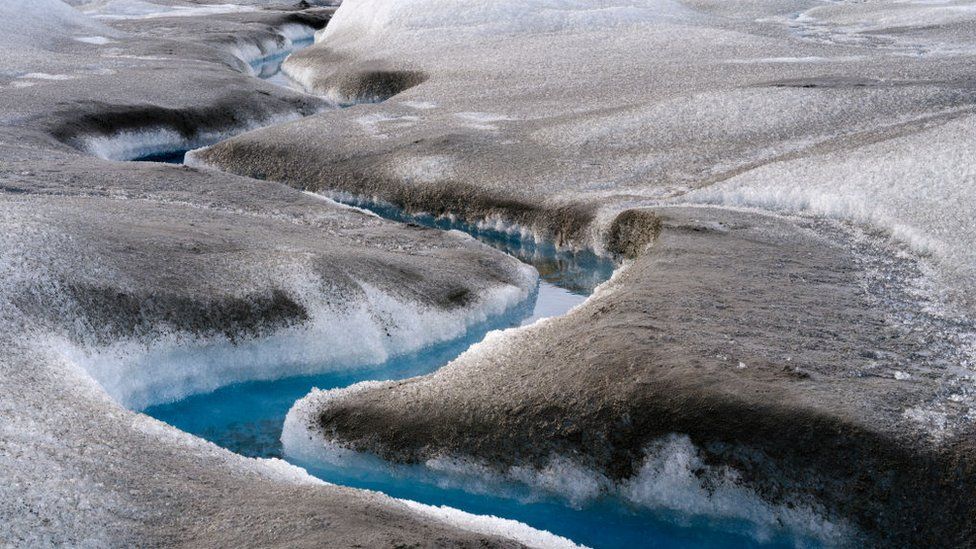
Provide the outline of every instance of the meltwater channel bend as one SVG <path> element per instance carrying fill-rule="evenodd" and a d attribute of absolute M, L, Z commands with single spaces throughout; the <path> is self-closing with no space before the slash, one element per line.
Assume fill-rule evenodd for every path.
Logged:
<path fill-rule="evenodd" d="M 280 439 L 285 417 L 293 404 L 314 389 L 342 388 L 361 381 L 402 379 L 435 371 L 484 338 L 489 331 L 527 324 L 541 318 L 560 315 L 585 300 L 595 287 L 613 274 L 614 263 L 588 252 L 565 252 L 512 235 L 428 217 L 408 215 L 390 206 L 356 203 L 384 217 L 442 229 L 459 229 L 537 268 L 541 276 L 537 292 L 521 305 L 470 329 L 463 337 L 392 359 L 378 366 L 268 381 L 243 382 L 145 409 L 144 413 L 247 457 L 284 457 Z M 389 495 L 433 505 L 445 505 L 473 513 L 513 519 L 595 548 L 670 547 L 816 546 L 818 542 L 779 531 L 757 540 L 753 524 L 714 517 L 690 517 L 663 510 L 636 509 L 608 496 L 578 508 L 557 497 L 533 493 L 521 485 L 487 486 L 440 476 L 420 466 L 398 467 L 368 458 L 354 464 L 295 463 L 327 482 L 380 491 Z M 295 87 L 278 71 L 289 50 L 252 62 L 255 75 L 280 85 Z M 182 163 L 186 151 L 163 151 L 136 160 Z M 296 42 L 296 48 L 307 45 L 310 41 Z"/>

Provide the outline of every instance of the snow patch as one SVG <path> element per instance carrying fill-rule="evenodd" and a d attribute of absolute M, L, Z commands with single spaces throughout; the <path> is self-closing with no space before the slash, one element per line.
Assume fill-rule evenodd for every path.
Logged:
<path fill-rule="evenodd" d="M 386 129 L 399 130 L 405 129 L 410 127 L 420 120 L 419 117 L 410 115 L 393 115 L 380 112 L 361 115 L 354 120 L 362 127 L 364 132 L 374 138 L 381 139 L 385 139 L 389 137 L 385 131 Z"/>
<path fill-rule="evenodd" d="M 419 157 L 410 157 L 400 161 L 396 164 L 395 169 L 397 176 L 407 182 L 432 183 L 453 178 L 457 175 L 455 168 L 456 162 L 450 155 L 430 155 Z"/>
<path fill-rule="evenodd" d="M 438 105 L 436 103 L 429 101 L 400 101 L 399 104 L 407 107 L 419 110 L 428 110 L 437 108 Z"/>
<path fill-rule="evenodd" d="M 29 73 L 25 74 L 20 78 L 27 79 L 59 81 L 71 80 L 76 78 L 75 76 L 66 74 L 54 74 L 38 72 Z"/>
<path fill-rule="evenodd" d="M 515 119 L 505 115 L 480 112 L 459 112 L 454 116 L 466 122 L 465 126 L 474 129 L 489 131 L 494 131 L 498 129 L 496 122 L 507 121 L 511 121 Z"/>

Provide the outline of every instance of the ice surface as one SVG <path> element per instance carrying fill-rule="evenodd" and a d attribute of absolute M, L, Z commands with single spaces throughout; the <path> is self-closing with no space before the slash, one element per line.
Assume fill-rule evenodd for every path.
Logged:
<path fill-rule="evenodd" d="M 222 131 L 203 131 L 190 140 L 180 132 L 167 128 L 149 128 L 132 131 L 128 130 L 106 136 L 100 135 L 90 135 L 81 137 L 76 145 L 90 154 L 109 160 L 131 160 L 163 152 L 187 151 L 210 145 L 238 133 L 270 124 L 283 123 L 300 118 L 298 113 L 279 115 L 268 119 L 243 121 L 238 127 Z M 192 162 L 192 155 L 187 155 L 188 164 Z"/>
<path fill-rule="evenodd" d="M 976 13 L 970 2 L 834 2 L 802 6 L 781 2 L 677 2 L 649 0 L 452 2 L 444 0 L 350 0 L 341 6 L 315 46 L 342 59 L 299 57 L 285 67 L 310 88 L 324 77 L 373 67 L 424 71 L 430 78 L 382 107 L 357 111 L 356 119 L 374 121 L 363 133 L 386 144 L 352 138 L 340 121 L 353 115 L 337 113 L 321 124 L 349 142 L 348 157 L 365 147 L 386 151 L 397 182 L 404 184 L 447 182 L 458 173 L 473 174 L 484 195 L 553 206 L 569 203 L 599 204 L 598 220 L 627 207 L 668 203 L 707 203 L 838 218 L 881 230 L 936 260 L 954 301 L 973 294 L 975 257 L 970 254 L 972 202 L 966 192 L 972 185 L 972 88 L 964 68 L 974 51 L 970 40 Z M 434 158 L 420 140 L 458 134 L 480 144 L 462 158 L 442 150 Z M 584 244 L 600 251 L 600 226 Z M 487 147 L 471 130 L 496 133 Z M 416 104 L 438 105 L 436 109 L 418 110 Z M 409 112 L 409 124 L 393 122 Z M 335 137 L 321 130 L 323 142 Z"/>
<path fill-rule="evenodd" d="M 976 118 L 970 115 L 957 120 L 933 123 L 929 128 L 920 121 L 918 131 L 851 150 L 832 151 L 822 155 L 774 163 L 755 169 L 716 185 L 686 195 L 681 201 L 697 201 L 733 206 L 743 206 L 788 212 L 804 212 L 852 221 L 883 230 L 921 254 L 935 258 L 944 285 L 948 287 L 952 300 L 958 303 L 970 302 L 969 289 L 976 287 L 976 249 L 970 244 L 976 241 L 976 226 L 971 221 L 976 208 L 976 195 L 970 191 L 976 184 L 976 167 L 971 159 L 976 157 Z"/>
<path fill-rule="evenodd" d="M 122 159 L 146 150 L 188 145 L 178 133 L 153 128 L 87 141 L 93 156 L 68 148 L 50 136 L 58 115 L 83 110 L 87 105 L 144 105 L 177 111 L 209 108 L 223 94 L 238 94 L 243 105 L 274 88 L 232 71 L 225 30 L 241 31 L 238 40 L 258 45 L 234 52 L 245 58 L 276 52 L 311 33 L 304 25 L 270 26 L 214 17 L 232 7 L 195 6 L 193 15 L 209 15 L 202 20 L 91 19 L 91 14 L 145 16 L 171 9 L 188 16 L 187 10 L 143 2 L 87 2 L 86 15 L 59 1 L 0 1 L 0 187 L 0 417 L 0 545 L 93 547 L 158 545 L 173 541 L 174 532 L 209 545 L 241 545 L 229 540 L 248 528 L 270 523 L 310 540 L 322 535 L 296 517 L 316 516 L 330 523 L 330 541 L 375 509 L 387 515 L 370 522 L 371 535 L 395 523 L 399 538 L 404 525 L 449 538 L 459 532 L 380 495 L 324 486 L 284 462 L 248 460 L 124 408 L 120 402 L 134 406 L 255 375 L 263 378 L 340 365 L 331 359 L 376 359 L 463 332 L 473 322 L 530 293 L 537 275 L 526 268 L 523 288 L 502 288 L 449 307 L 421 306 L 372 275 L 413 256 L 417 267 L 442 261 L 438 243 L 465 255 L 458 239 L 428 232 L 404 234 L 389 224 L 311 199 L 297 191 L 240 178 L 229 179 L 221 174 L 132 163 L 107 162 L 94 156 Z M 310 240 L 353 243 L 307 253 L 340 270 L 355 256 L 389 245 L 362 265 L 364 302 L 342 309 L 342 295 L 326 299 L 320 279 L 308 283 L 300 272 L 292 290 L 307 297 L 314 324 L 303 329 L 292 322 L 269 336 L 267 348 L 240 333 L 208 337 L 217 330 L 170 329 L 167 319 L 179 323 L 182 306 L 138 336 L 108 328 L 125 307 L 87 318 L 88 307 L 72 300 L 89 291 L 131 297 L 136 309 L 194 303 L 204 309 L 223 298 L 209 291 L 229 282 L 246 295 L 259 275 L 225 267 L 236 253 L 228 249 L 196 256 L 208 264 L 168 292 L 160 281 L 187 267 L 185 260 L 167 256 L 194 244 L 179 237 L 152 253 L 150 241 L 171 236 L 226 214 L 222 228 L 197 233 L 226 243 L 243 234 L 264 234 L 267 245 L 243 244 L 239 250 L 290 252 L 277 235 L 308 232 Z M 113 245 L 131 237 L 133 222 L 155 224 L 136 245 Z M 123 282 L 127 275 L 163 274 L 152 283 Z M 291 16 L 262 11 L 253 19 L 271 21 Z M 67 229 L 77 213 L 86 218 L 81 229 Z M 279 219 L 275 229 L 259 228 L 262 219 Z M 210 287 L 200 292 L 188 291 L 194 280 Z M 297 361 L 281 369 L 277 353 Z M 191 40 L 172 41 L 180 32 L 195 33 Z M 168 264 L 160 270 L 146 265 L 157 258 Z M 355 511 L 328 508 L 332 505 L 351 505 Z M 109 223 L 109 234 L 93 234 Z M 206 141 L 224 136 L 201 134 Z M 277 117 L 253 122 L 281 122 Z"/>

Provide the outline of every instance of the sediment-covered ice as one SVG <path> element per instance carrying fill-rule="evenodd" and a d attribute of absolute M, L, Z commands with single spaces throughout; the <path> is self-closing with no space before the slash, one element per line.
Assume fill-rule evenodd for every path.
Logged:
<path fill-rule="evenodd" d="M 286 13 L 193 2 L 98 2 L 86 8 L 106 16 L 93 23 L 52 4 L 57 18 L 15 16 L 5 43 L 0 148 L 10 266 L 0 345 L 6 435 L 19 443 L 0 450 L 5 480 L 29 497 L 0 502 L 17 540 L 60 543 L 160 544 L 191 531 L 212 544 L 279 543 L 314 534 L 339 545 L 370 533 L 378 546 L 438 538 L 476 542 L 458 529 L 440 529 L 358 492 L 266 480 L 266 470 L 188 437 L 172 440 L 144 427 L 97 386 L 83 364 L 117 397 L 135 405 L 269 372 L 261 361 L 284 352 L 291 372 L 307 371 L 309 353 L 332 352 L 333 361 L 377 359 L 427 339 L 387 315 L 452 325 L 431 335 L 449 337 L 488 303 L 508 303 L 490 288 L 521 288 L 526 279 L 503 258 L 417 229 L 393 228 L 278 185 L 345 196 L 634 260 L 607 290 L 568 316 L 493 337 L 435 375 L 334 394 L 305 419 L 340 447 L 448 470 L 471 464 L 579 503 L 611 486 L 621 498 L 697 513 L 731 513 L 762 526 L 782 520 L 813 531 L 831 524 L 775 511 L 798 502 L 849 521 L 881 545 L 960 545 L 972 537 L 972 340 L 971 183 L 973 13 L 967 2 L 605 1 L 542 0 L 483 2 L 349 0 L 313 47 L 288 59 L 284 69 L 312 91 L 343 103 L 374 102 L 243 135 L 192 155 L 198 162 L 269 183 L 188 168 L 110 164 L 70 149 L 85 139 L 166 128 L 146 121 L 177 120 L 192 130 L 237 127 L 214 122 L 312 113 L 324 102 L 248 81 L 246 62 L 292 41 Z M 327 309 L 342 326 L 363 326 L 376 349 L 358 355 L 348 337 L 325 350 L 309 344 Z M 283 263 L 309 267 L 308 281 L 339 280 L 324 291 L 296 290 L 272 274 Z M 337 528 L 322 530 L 297 519 L 312 512 Z M 158 380 L 134 375 L 157 363 L 167 366 Z M 78 42 L 77 35 L 120 39 L 116 45 Z M 315 292 L 332 298 L 322 308 L 304 299 Z M 272 532 L 255 526 L 270 521 L 288 525 Z M 77 482 L 87 497 L 66 497 Z M 215 369 L 201 376 L 196 358 Z M 180 355 L 184 343 L 204 352 Z"/>
<path fill-rule="evenodd" d="M 976 118 L 969 114 L 934 114 L 931 121 L 906 122 L 905 134 L 850 150 L 834 150 L 810 157 L 787 159 L 751 170 L 721 183 L 688 194 L 683 200 L 793 212 L 803 212 L 853 221 L 885 231 L 917 252 L 933 259 L 943 273 L 942 283 L 952 295 L 952 301 L 972 304 L 969 289 L 976 287 L 976 251 L 970 243 L 976 242 L 976 226 L 970 220 L 976 209 L 976 195 L 970 191 L 976 183 L 976 170 L 971 160 L 976 154 Z"/>
<path fill-rule="evenodd" d="M 161 153 L 193 150 L 212 144 L 241 132 L 262 127 L 271 124 L 283 123 L 301 118 L 300 113 L 288 113 L 273 116 L 267 119 L 247 120 L 241 121 L 237 126 L 217 131 L 202 129 L 191 137 L 169 127 L 149 127 L 136 130 L 121 130 L 108 135 L 92 134 L 81 134 L 72 140 L 78 147 L 95 156 L 109 160 L 132 160 Z"/>
<path fill-rule="evenodd" d="M 531 500 L 555 497 L 574 507 L 582 508 L 608 496 L 647 512 L 668 512 L 685 521 L 698 520 L 712 523 L 712 527 L 746 534 L 761 542 L 784 533 L 833 545 L 852 538 L 850 526 L 827 519 L 815 503 L 795 501 L 785 504 L 773 504 L 765 500 L 743 483 L 739 472 L 728 466 L 707 464 L 698 449 L 686 435 L 670 434 L 649 442 L 633 476 L 615 482 L 600 472 L 560 455 L 552 455 L 543 466 L 516 465 L 501 469 L 478 458 L 438 456 L 425 461 L 423 465 L 385 465 L 374 457 L 348 449 L 340 441 L 327 439 L 315 426 L 320 413 L 330 399 L 354 397 L 356 391 L 383 388 L 382 382 L 365 382 L 348 388 L 325 391 L 315 391 L 301 400 L 289 411 L 282 437 L 285 453 L 289 458 L 310 466 L 322 463 L 352 469 L 361 467 L 365 470 L 387 469 L 392 476 L 449 488 L 458 488 L 472 493 Z"/>

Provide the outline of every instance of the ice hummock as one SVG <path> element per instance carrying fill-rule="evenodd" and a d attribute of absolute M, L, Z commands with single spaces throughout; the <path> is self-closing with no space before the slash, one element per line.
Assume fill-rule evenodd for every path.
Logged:
<path fill-rule="evenodd" d="M 316 420 L 331 399 L 351 397 L 357 392 L 396 382 L 367 381 L 348 387 L 324 391 L 315 390 L 295 404 L 286 418 L 282 441 L 287 458 L 326 478 L 332 475 L 360 478 L 391 492 L 405 485 L 427 486 L 415 491 L 427 495 L 433 493 L 442 498 L 455 491 L 492 498 L 495 508 L 553 501 L 581 513 L 544 511 L 535 519 L 560 524 L 568 520 L 613 520 L 614 512 L 607 510 L 607 498 L 626 511 L 616 511 L 625 515 L 637 512 L 639 522 L 696 525 L 711 533 L 722 532 L 730 541 L 740 535 L 755 542 L 780 544 L 790 538 L 797 546 L 842 544 L 854 538 L 855 530 L 843 520 L 829 518 L 817 504 L 800 501 L 770 503 L 742 483 L 738 472 L 730 466 L 707 464 L 689 436 L 673 433 L 648 444 L 634 476 L 617 482 L 567 456 L 553 455 L 543 467 L 516 465 L 502 469 L 470 456 L 438 456 L 418 465 L 391 464 L 367 453 L 355 452 L 322 432 Z M 607 537 L 610 547 L 619 538 L 628 539 L 622 531 Z M 620 520 L 619 529 L 635 528 L 625 520 Z"/>

